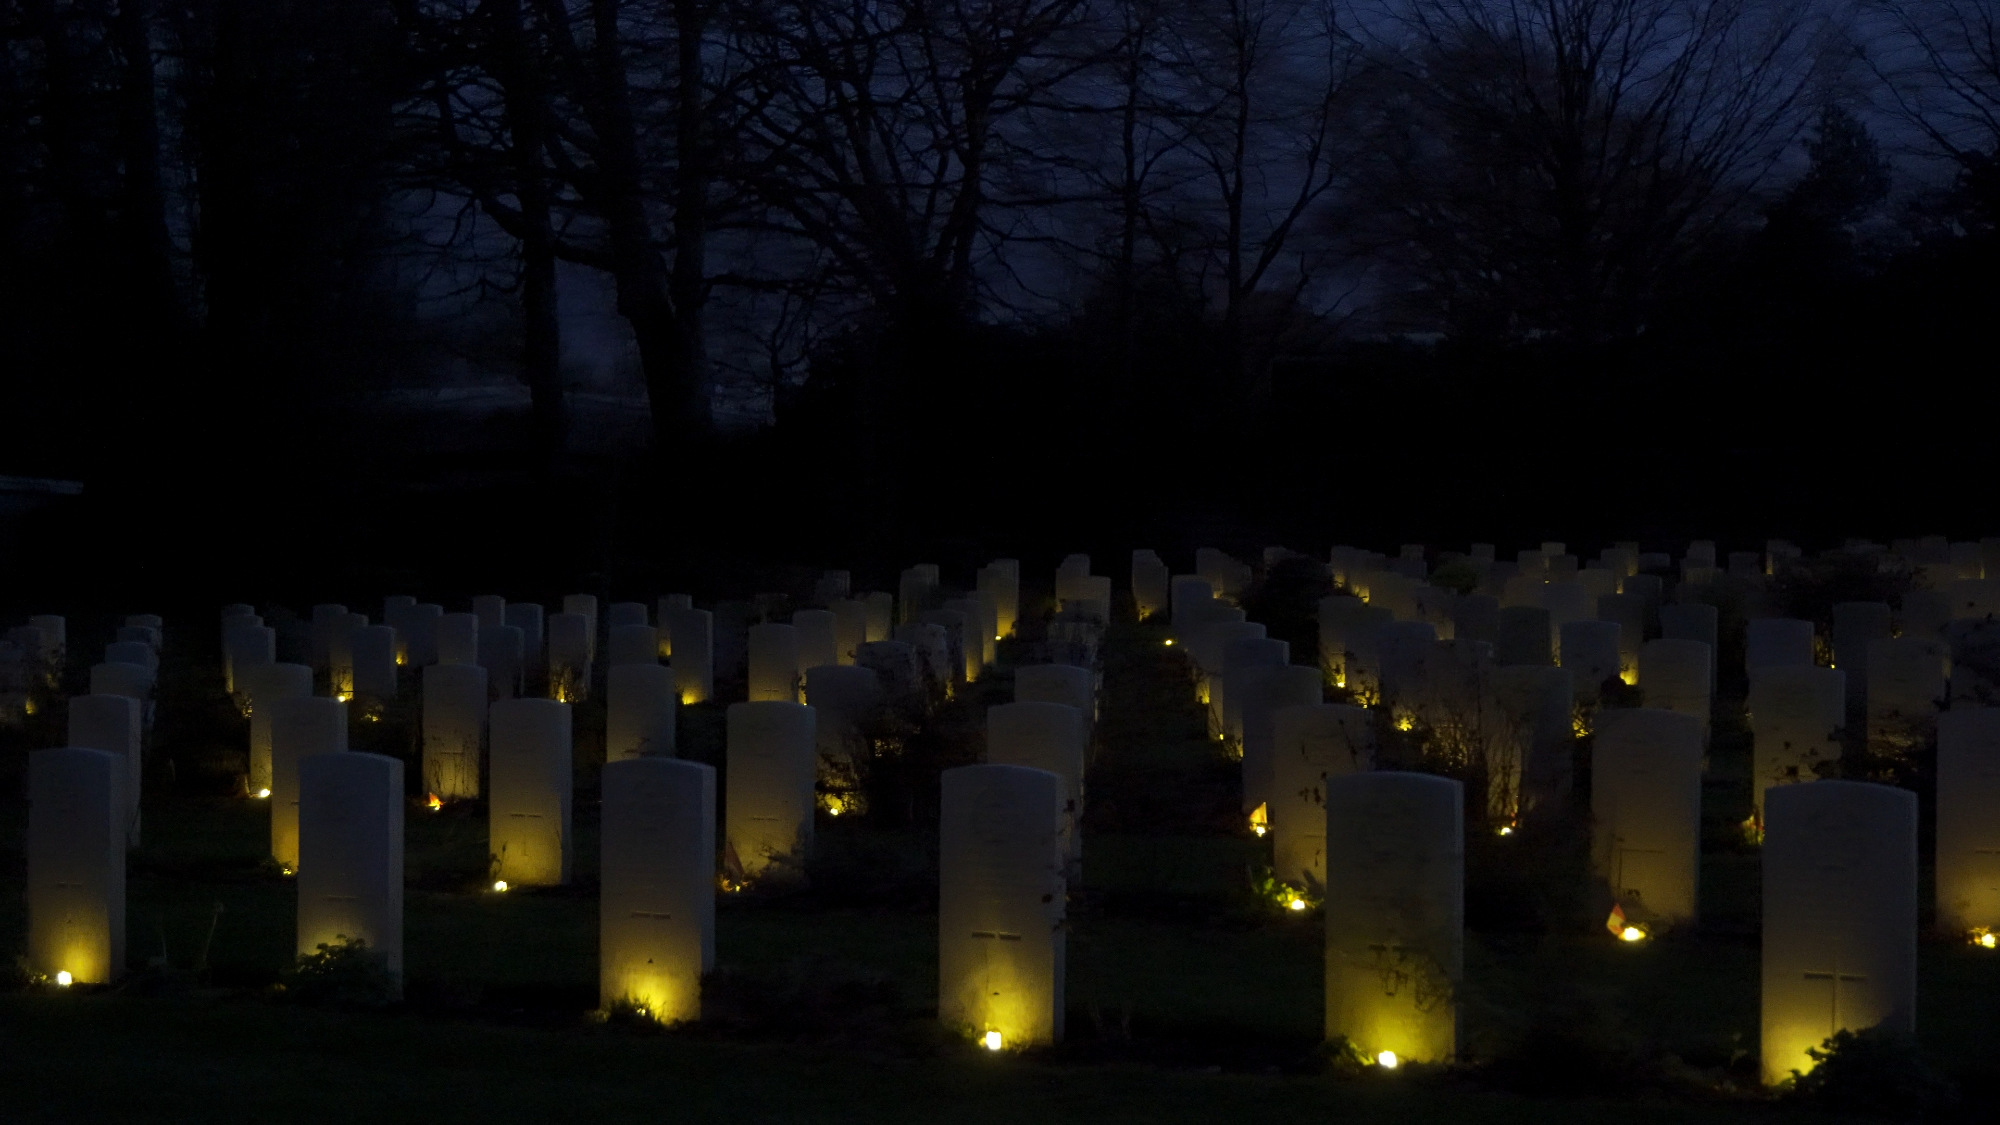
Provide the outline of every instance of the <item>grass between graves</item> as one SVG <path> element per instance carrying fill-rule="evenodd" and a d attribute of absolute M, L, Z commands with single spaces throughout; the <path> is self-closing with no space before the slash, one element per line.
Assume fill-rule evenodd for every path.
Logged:
<path fill-rule="evenodd" d="M 288 1005 L 272 987 L 292 961 L 294 886 L 266 862 L 266 808 L 210 784 L 241 751 L 236 721 L 194 671 L 171 673 L 164 688 L 141 847 L 130 863 L 128 982 L 113 991 L 19 987 L 0 994 L 0 1120 L 480 1118 L 542 1120 L 587 1115 L 745 1121 L 1207 1121 L 1307 1114 L 1350 1120 L 1760 1120 L 1806 1114 L 1752 1096 L 1757 1025 L 1757 857 L 1734 832 L 1746 806 L 1747 741 L 1723 702 L 1708 785 L 1702 927 L 1633 949 L 1608 940 L 1576 893 L 1567 829 L 1469 840 L 1467 980 L 1460 1000 L 1470 1069 L 1444 1073 L 1332 1074 L 1321 1048 L 1320 932 L 1313 915 L 1289 915 L 1251 889 L 1266 846 L 1243 830 L 1233 768 L 1205 738 L 1178 659 L 1152 629 L 1114 629 L 1090 792 L 1083 877 L 1072 896 L 1066 1044 L 1031 1056 L 990 1057 L 941 1035 L 935 1016 L 935 812 L 822 820 L 813 887 L 800 893 L 725 897 L 717 914 L 719 964 L 699 1027 L 660 1032 L 597 1022 L 593 718 L 580 716 L 576 885 L 496 894 L 487 889 L 484 813 L 475 807 L 408 812 L 407 1001 L 396 1011 L 347 1012 Z M 1929 1062 L 1958 1081 L 1968 1108 L 2000 1092 L 2000 960 L 1956 944 L 1924 946 L 1918 1027 Z M 0 807 L 0 966 L 22 945 L 20 753 L 46 726 L 3 746 L 8 777 Z M 682 752 L 711 763 L 721 758 L 719 707 L 684 715 Z M 387 752 L 409 746 L 409 716 L 393 708 L 357 738 Z M 1004 672 L 954 705 L 1007 696 Z"/>

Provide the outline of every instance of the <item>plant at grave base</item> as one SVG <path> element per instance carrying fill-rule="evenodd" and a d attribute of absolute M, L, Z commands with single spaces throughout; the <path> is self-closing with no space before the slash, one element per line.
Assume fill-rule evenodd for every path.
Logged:
<path fill-rule="evenodd" d="M 1969 943 L 1975 947 L 1987 950 L 1993 950 L 2000 947 L 2000 939 L 1991 927 L 1979 927 L 1969 931 L 1968 936 Z"/>
<path fill-rule="evenodd" d="M 1737 827 L 1745 846 L 1760 847 L 1764 840 L 1764 827 L 1759 815 L 1753 811 L 1752 815 L 1739 823 Z"/>
<path fill-rule="evenodd" d="M 388 969 L 383 955 L 369 947 L 365 940 L 342 935 L 333 942 L 318 944 L 314 953 L 301 954 L 282 980 L 284 996 L 291 1001 L 304 1004 L 324 1004 L 347 1007 L 382 1007 L 396 1002 L 401 996 L 401 982 Z"/>
<path fill-rule="evenodd" d="M 1321 906 L 1322 898 L 1309 887 L 1301 887 L 1278 878 L 1271 867 L 1263 865 L 1254 865 L 1249 868 L 1248 876 L 1252 890 L 1259 899 L 1274 905 L 1286 916 L 1313 913 Z"/>
<path fill-rule="evenodd" d="M 1598 708 L 1598 704 L 1588 701 L 1577 701 L 1571 707 L 1571 736 L 1576 739 L 1593 737 L 1595 720 Z"/>
<path fill-rule="evenodd" d="M 666 1029 L 667 1023 L 646 1004 L 636 999 L 628 997 L 619 1000 L 605 1008 L 599 1009 L 591 1013 L 592 1020 L 620 1030 L 639 1033 L 655 1033 Z"/>
<path fill-rule="evenodd" d="M 1859 1031 L 1842 1030 L 1807 1052 L 1814 1064 L 1803 1073 L 1795 1070 L 1780 1090 L 1789 1099 L 1844 1112 L 1918 1119 L 1952 1108 L 1959 1099 L 1955 1086 L 1926 1063 L 1915 1039 L 1908 1034 L 1879 1026 Z"/>

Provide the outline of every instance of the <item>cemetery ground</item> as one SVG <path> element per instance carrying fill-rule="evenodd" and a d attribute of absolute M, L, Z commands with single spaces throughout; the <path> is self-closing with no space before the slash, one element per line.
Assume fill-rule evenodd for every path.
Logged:
<path fill-rule="evenodd" d="M 1579 826 L 1556 824 L 1502 838 L 1467 826 L 1467 979 L 1460 998 L 1466 1066 L 1426 1072 L 1348 1066 L 1322 1048 L 1322 938 L 1315 910 L 1294 910 L 1258 888 L 1266 851 L 1239 814 L 1235 767 L 1208 737 L 1180 660 L 1156 627 L 1113 626 L 1085 816 L 1083 878 L 1070 889 L 1066 1042 L 1043 1052 L 991 1055 L 936 1026 L 936 769 L 971 761 L 979 705 L 1009 700 L 1008 659 L 908 739 L 864 818 L 821 816 L 806 889 L 724 895 L 715 920 L 718 961 L 699 1026 L 669 1029 L 597 1014 L 596 771 L 602 760 L 602 705 L 579 707 L 575 882 L 566 888 L 491 891 L 483 806 L 428 810 L 414 793 L 407 819 L 406 999 L 388 1008 L 346 1003 L 338 985 L 293 974 L 294 886 L 268 860 L 266 807 L 226 789 L 242 767 L 243 725 L 222 694 L 212 658 L 168 648 L 139 848 L 129 861 L 128 944 L 134 971 L 115 988 L 64 991 L 28 984 L 13 968 L 23 937 L 21 762 L 59 725 L 6 733 L 0 760 L 0 1119 L 564 1119 L 606 1115 L 749 1121 L 1615 1120 L 1620 1122 L 1818 1119 L 1826 1107 L 1771 1100 L 1757 1084 L 1759 857 L 1737 826 L 1748 813 L 1748 746 L 1738 697 L 1721 700 L 1705 789 L 1701 925 L 1633 947 L 1610 939 L 1589 890 Z M 1925 1064 L 1958 1087 L 1953 1117 L 1982 1121 L 2000 1086 L 2000 958 L 1958 942 L 1928 941 L 1921 951 L 1917 1028 Z M 411 756 L 417 716 L 406 698 L 353 730 L 354 748 Z M 721 765 L 722 704 L 682 710 L 681 756 Z M 1861 1092 L 1891 1090 L 1907 1076 L 1887 1073 Z"/>

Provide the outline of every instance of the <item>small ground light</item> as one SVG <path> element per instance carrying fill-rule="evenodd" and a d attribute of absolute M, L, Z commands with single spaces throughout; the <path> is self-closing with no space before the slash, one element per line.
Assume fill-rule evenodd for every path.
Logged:
<path fill-rule="evenodd" d="M 1622 942 L 1633 943 L 1643 941 L 1647 936 L 1646 931 L 1637 926 L 1627 925 L 1619 932 L 1618 937 Z"/>
<path fill-rule="evenodd" d="M 1511 836 L 1515 830 L 1512 825 L 1502 825 L 1497 830 L 1497 834 L 1501 836 Z"/>
<path fill-rule="evenodd" d="M 1166 638 L 1163 643 L 1167 647 L 1172 647 L 1175 643 L 1172 638 Z"/>
<path fill-rule="evenodd" d="M 492 889 L 496 892 L 505 892 L 509 890 L 509 884 L 504 880 L 497 880 L 492 884 Z"/>
<path fill-rule="evenodd" d="M 1003 1034 L 995 1029 L 984 1033 L 981 1044 L 989 1051 L 1000 1051 L 1003 1046 Z"/>
<path fill-rule="evenodd" d="M 60 970 L 55 976 L 55 981 L 58 986 L 64 987 L 68 987 L 72 985 L 74 979 L 72 974 L 66 970 Z"/>
<path fill-rule="evenodd" d="M 1375 1062 L 1384 1069 L 1395 1069 L 1399 1064 L 1399 1058 L 1394 1052 L 1386 1050 L 1378 1053 Z"/>
<path fill-rule="evenodd" d="M 1980 928 L 1971 932 L 1970 937 L 1972 944 L 1981 948 L 1990 950 L 2000 948 L 2000 940 L 1991 928 Z"/>
<path fill-rule="evenodd" d="M 268 799 L 272 791 L 268 788 L 260 788 L 255 794 L 256 799 Z"/>
<path fill-rule="evenodd" d="M 441 811 L 442 807 L 442 799 L 437 795 L 433 793 L 427 795 L 427 806 L 432 812 Z"/>
<path fill-rule="evenodd" d="M 1301 897 L 1293 896 L 1287 903 L 1287 908 L 1295 912 L 1299 912 L 1304 911 L 1307 907 L 1306 901 Z"/>

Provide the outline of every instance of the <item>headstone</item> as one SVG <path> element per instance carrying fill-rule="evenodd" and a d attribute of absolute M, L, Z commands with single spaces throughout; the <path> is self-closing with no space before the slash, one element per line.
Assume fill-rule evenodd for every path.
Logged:
<path fill-rule="evenodd" d="M 476 595 L 471 600 L 471 612 L 476 619 L 480 630 L 497 628 L 506 623 L 506 612 L 508 603 L 504 597 L 496 595 Z"/>
<path fill-rule="evenodd" d="M 1462 640 L 1478 641 L 1498 646 L 1500 601 L 1492 595 L 1473 593 L 1459 600 L 1454 608 L 1454 638 Z"/>
<path fill-rule="evenodd" d="M 1172 577 L 1170 584 L 1169 629 L 1173 638 L 1184 644 L 1186 640 L 1186 630 L 1193 623 L 1189 613 L 1195 605 L 1213 601 L 1213 589 L 1208 580 L 1198 575 L 1178 575 Z"/>
<path fill-rule="evenodd" d="M 867 641 L 857 651 L 857 666 L 874 671 L 880 679 L 887 699 L 906 702 L 919 694 L 922 677 L 919 657 L 912 646 L 902 641 Z"/>
<path fill-rule="evenodd" d="M 301 664 L 278 663 L 250 668 L 239 685 L 249 712 L 248 791 L 253 794 L 272 790 L 272 717 L 275 709 L 268 705 L 279 699 L 310 697 L 313 688 L 311 667 Z"/>
<path fill-rule="evenodd" d="M 224 654 L 225 689 L 233 693 L 237 691 L 236 681 L 238 669 L 253 665 L 275 663 L 277 653 L 277 637 L 274 629 L 244 620 L 239 624 L 233 624 L 225 631 Z"/>
<path fill-rule="evenodd" d="M 614 602 L 606 608 L 606 629 L 637 625 L 649 625 L 648 608 L 643 602 Z"/>
<path fill-rule="evenodd" d="M 1275 795 L 1276 712 L 1289 707 L 1321 704 L 1323 682 L 1317 669 L 1302 664 L 1250 669 L 1235 686 L 1240 697 L 1242 772 L 1245 794 L 1242 804 L 1246 814 L 1268 808 Z"/>
<path fill-rule="evenodd" d="M 1654 707 L 1604 710 L 1597 718 L 1592 772 L 1592 864 L 1628 917 L 1642 924 L 1668 926 L 1692 922 L 1697 918 L 1703 741 L 1701 725 L 1691 716 Z"/>
<path fill-rule="evenodd" d="M 643 624 L 620 624 L 609 626 L 606 648 L 606 658 L 610 667 L 641 664 L 658 666 L 659 661 L 659 646 L 658 633 L 653 627 Z"/>
<path fill-rule="evenodd" d="M 1086 736 L 1094 723 L 1097 715 L 1095 674 L 1091 670 L 1071 665 L 1042 664 L 1020 666 L 1015 670 L 1014 701 L 1061 703 L 1075 708 L 1084 719 Z"/>
<path fill-rule="evenodd" d="M 1499 632 L 1495 658 L 1501 665 L 1549 665 L 1554 663 L 1550 613 L 1544 608 L 1517 605 L 1502 608 L 1499 613 Z"/>
<path fill-rule="evenodd" d="M 83 695 L 69 699 L 67 746 L 102 751 L 115 755 L 120 763 L 119 792 L 122 805 L 121 824 L 129 846 L 138 846 L 140 833 L 140 812 L 143 772 L 141 750 L 141 711 L 139 702 L 124 695 Z"/>
<path fill-rule="evenodd" d="M 104 661 L 111 663 L 130 663 L 147 668 L 150 673 L 157 675 L 159 664 L 159 656 L 150 645 L 142 642 L 115 642 L 105 646 Z"/>
<path fill-rule="evenodd" d="M 1278 708 L 1273 714 L 1272 784 L 1267 809 L 1267 828 L 1273 839 L 1274 871 L 1278 879 L 1317 891 L 1324 889 L 1326 836 L 1325 779 L 1373 769 L 1375 740 L 1374 716 L 1368 709 L 1339 704 L 1306 704 Z"/>
<path fill-rule="evenodd" d="M 661 654 L 662 659 L 672 659 L 672 640 L 671 617 L 677 611 L 685 611 L 694 609 L 692 596 L 688 594 L 668 594 L 660 597 L 657 602 L 656 611 L 657 626 L 660 630 Z"/>
<path fill-rule="evenodd" d="M 139 702 L 143 713 L 151 707 L 152 678 L 142 666 L 106 663 L 92 666 L 90 674 L 90 694 L 126 696 Z M 267 664 L 244 667 L 244 680 L 239 686 L 239 694 L 247 700 L 247 686 L 264 675 L 263 670 L 274 666 Z"/>
<path fill-rule="evenodd" d="M 1944 697 L 1950 669 L 1942 641 L 1930 637 L 1907 636 L 1874 640 L 1867 647 L 1867 737 L 1870 746 L 1882 752 L 1908 753 L 1923 745 L 1934 731 L 1940 699 Z"/>
<path fill-rule="evenodd" d="M 1640 650 L 1638 684 L 1648 707 L 1669 710 L 1688 715 L 1699 721 L 1705 738 L 1711 715 L 1713 680 L 1711 647 L 1699 641 L 1672 639 L 1648 641 Z"/>
<path fill-rule="evenodd" d="M 1620 628 L 1621 658 L 1621 675 L 1628 684 L 1637 682 L 1638 652 L 1647 639 L 1648 603 L 1643 596 L 1634 592 L 1600 596 L 1598 604 L 1598 619 L 1616 622 Z"/>
<path fill-rule="evenodd" d="M 1369 1059 L 1391 1064 L 1403 1062 L 1447 1063 L 1456 1057 L 1458 995 L 1463 974 L 1463 796 L 1458 782 L 1428 774 L 1368 772 L 1328 778 L 1325 783 L 1326 825 L 1326 889 L 1325 1034 L 1328 1040 L 1343 1039 Z"/>
<path fill-rule="evenodd" d="M 365 941 L 369 953 L 398 981 L 403 969 L 404 839 L 403 762 L 394 758 L 368 753 L 330 753 L 309 757 L 300 763 L 299 848 L 297 899 L 297 953 L 307 955 L 345 940 Z"/>
<path fill-rule="evenodd" d="M 892 639 L 895 625 L 894 596 L 885 592 L 876 591 L 865 594 L 862 599 L 866 613 L 866 629 L 865 636 L 867 642 L 887 641 Z"/>
<path fill-rule="evenodd" d="M 1558 667 L 1519 665 L 1494 667 L 1490 673 L 1491 708 L 1478 740 L 1484 751 L 1488 771 L 1488 817 L 1501 824 L 1511 824 L 1542 807 L 1557 807 L 1572 789 L 1573 683 L 1569 670 Z"/>
<path fill-rule="evenodd" d="M 986 711 L 987 759 L 990 764 L 1020 766 L 1051 772 L 1063 780 L 1063 848 L 1071 863 L 1079 863 L 1082 844 L 1080 828 L 1085 795 L 1085 717 L 1077 708 L 1057 703 L 1023 702 L 992 706 Z"/>
<path fill-rule="evenodd" d="M 1210 714 L 1217 731 L 1229 743 L 1240 744 L 1242 728 L 1241 698 L 1232 698 L 1232 680 L 1241 677 L 1252 667 L 1282 666 L 1289 662 L 1289 646 L 1286 642 L 1269 638 L 1247 638 L 1229 642 L 1222 651 L 1221 675 L 1210 678 Z"/>
<path fill-rule="evenodd" d="M 796 703 L 798 699 L 799 659 L 800 653 L 796 631 L 791 625 L 775 624 L 761 624 L 750 627 L 748 646 L 748 698 L 750 702 L 777 702 Z"/>
<path fill-rule="evenodd" d="M 1719 645 L 1719 613 L 1715 606 L 1701 603 L 1685 603 L 1661 607 L 1659 611 L 1663 639 L 1698 641 L 1708 646 L 1710 657 L 1710 680 L 1712 685 L 1716 675 L 1716 655 Z"/>
<path fill-rule="evenodd" d="M 606 1008 L 626 1005 L 661 1023 L 672 1024 L 701 1018 L 701 977 L 714 966 L 715 826 L 716 771 L 706 764 L 654 757 L 607 762 L 603 772 L 600 913 L 600 1003 Z"/>
<path fill-rule="evenodd" d="M 1774 667 L 1812 667 L 1815 663 L 1815 646 L 1814 625 L 1812 621 L 1786 618 L 1760 618 L 1747 621 L 1745 658 L 1746 668 L 1752 679 L 1763 669 Z"/>
<path fill-rule="evenodd" d="M 474 665 L 479 664 L 479 618 L 473 613 L 453 613 L 441 615 L 437 623 L 436 643 L 438 663 Z"/>
<path fill-rule="evenodd" d="M 525 698 L 494 702 L 490 711 L 489 845 L 493 878 L 513 886 L 556 885 L 569 882 L 573 857 L 572 815 L 573 765 L 571 706 L 556 700 Z"/>
<path fill-rule="evenodd" d="M 1568 621 L 1560 630 L 1561 665 L 1570 672 L 1576 699 L 1584 703 L 1600 700 L 1604 684 L 1619 677 L 1621 665 L 1620 626 L 1615 622 L 1599 620 Z"/>
<path fill-rule="evenodd" d="M 606 761 L 611 762 L 646 756 L 673 757 L 677 754 L 676 737 L 679 692 L 673 670 L 653 662 L 615 664 L 607 671 L 606 724 Z"/>
<path fill-rule="evenodd" d="M 585 659 L 594 663 L 597 657 L 599 615 L 596 595 L 584 594 L 570 594 L 563 597 L 562 604 L 562 613 L 581 616 L 585 622 Z"/>
<path fill-rule="evenodd" d="M 707 610 L 677 608 L 672 611 L 669 620 L 669 628 L 675 639 L 672 664 L 683 703 L 691 704 L 709 701 L 714 694 L 713 659 L 713 625 L 711 612 Z"/>
<path fill-rule="evenodd" d="M 796 634 L 798 648 L 797 658 L 800 670 L 826 665 L 840 664 L 838 657 L 839 649 L 836 615 L 830 610 L 805 609 L 793 613 L 791 624 Z"/>
<path fill-rule="evenodd" d="M 334 603 L 323 603 L 312 606 L 310 631 L 312 664 L 316 670 L 329 668 L 335 629 L 344 626 L 348 613 L 347 606 Z"/>
<path fill-rule="evenodd" d="M 977 765 L 945 770 L 941 778 L 939 946 L 939 1016 L 945 1026 L 997 1050 L 1059 1043 L 1063 1035 L 1066 885 L 1064 790 L 1062 779 L 1049 771 L 1014 765 Z"/>
<path fill-rule="evenodd" d="M 507 607 L 505 625 L 520 630 L 523 662 L 523 682 L 522 691 L 526 690 L 526 677 L 529 672 L 539 672 L 546 667 L 545 624 L 545 611 L 541 605 L 534 603 L 514 603 Z"/>
<path fill-rule="evenodd" d="M 1131 582 L 1137 616 L 1142 622 L 1166 613 L 1170 602 L 1171 571 L 1152 550 L 1134 550 L 1132 559 Z"/>
<path fill-rule="evenodd" d="M 1858 1031 L 1879 1026 L 1909 1035 L 1915 1032 L 1917 888 L 1917 799 L 1910 791 L 1868 783 L 1824 780 L 1775 789 L 1766 795 L 1763 878 L 1761 1062 L 1764 1081 L 1773 1085 L 1816 1067 L 1809 1054 L 1840 1030 Z"/>
<path fill-rule="evenodd" d="M 476 665 L 436 664 L 422 669 L 422 757 L 423 779 L 426 792 L 441 799 L 476 798 L 480 793 L 480 764 L 489 712 L 488 678 L 486 670 Z"/>
<path fill-rule="evenodd" d="M 59 748 L 28 753 L 28 817 L 26 849 L 27 959 L 29 970 L 53 980 L 65 972 L 75 984 L 104 984 L 121 976 L 125 963 L 126 849 L 124 779 L 127 765 L 111 753 L 83 748 Z"/>
<path fill-rule="evenodd" d="M 805 701 L 815 712 L 815 740 L 822 778 L 829 782 L 829 790 L 852 790 L 856 763 L 868 758 L 869 748 L 865 725 L 884 702 L 883 677 L 872 668 L 854 665 L 822 665 L 805 670 Z M 841 803 L 830 807 L 845 812 L 845 797 Z"/>
<path fill-rule="evenodd" d="M 788 701 L 754 701 L 730 705 L 727 712 L 726 765 L 725 869 L 738 883 L 761 879 L 792 881 L 803 877 L 803 863 L 813 840 L 814 790 L 816 775 L 816 714 L 810 706 Z"/>
<path fill-rule="evenodd" d="M 548 641 L 549 697 L 561 703 L 579 702 L 587 698 L 592 678 L 592 619 L 579 614 L 564 612 L 547 617 Z"/>
<path fill-rule="evenodd" d="M 1807 665 L 1775 665 L 1758 670 L 1751 678 L 1747 707 L 1753 742 L 1752 796 L 1757 820 L 1760 824 L 1766 794 L 1772 787 L 1811 781 L 1821 776 L 1820 767 L 1838 762 L 1841 754 L 1839 733 L 1845 722 L 1845 680 L 1839 671 Z"/>
<path fill-rule="evenodd" d="M 300 762 L 317 755 L 347 752 L 347 704 L 331 698 L 309 697 L 281 697 L 256 706 L 270 712 L 271 775 L 270 816 L 271 857 L 286 871 L 296 871 L 299 859 Z"/>
<path fill-rule="evenodd" d="M 349 638 L 352 666 L 352 685 L 355 695 L 382 700 L 393 700 L 398 692 L 395 629 L 386 625 L 374 625 L 355 630 Z"/>
<path fill-rule="evenodd" d="M 439 633 L 442 623 L 443 607 L 434 603 L 420 603 L 410 608 L 405 617 L 409 631 L 406 647 L 410 663 L 422 667 L 439 662 Z"/>
<path fill-rule="evenodd" d="M 867 641 L 867 605 L 858 599 L 838 599 L 831 604 L 830 609 L 833 619 L 834 647 L 834 663 L 840 665 L 854 665 L 856 649 Z"/>
<path fill-rule="evenodd" d="M 481 666 L 487 671 L 490 696 L 494 700 L 519 697 L 524 692 L 527 663 L 525 634 L 518 626 L 503 625 L 491 630 L 482 629 L 480 636 Z"/>
<path fill-rule="evenodd" d="M 1946 937 L 1962 939 L 1975 931 L 2000 933 L 2000 707 L 1953 710 L 1938 716 L 1938 729 L 1935 887 L 1937 927 Z"/>
<path fill-rule="evenodd" d="M 1890 638 L 1892 631 L 1892 613 L 1885 602 L 1843 602 L 1833 606 L 1832 639 L 1835 667 L 1842 671 L 1847 681 L 1846 693 L 1850 719 L 1861 719 L 1867 715 L 1867 668 L 1869 646 L 1873 641 Z"/>

